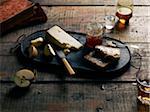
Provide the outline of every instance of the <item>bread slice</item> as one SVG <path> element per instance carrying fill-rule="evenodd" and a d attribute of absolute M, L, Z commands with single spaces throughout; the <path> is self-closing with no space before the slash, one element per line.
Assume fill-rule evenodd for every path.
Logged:
<path fill-rule="evenodd" d="M 110 64 L 110 62 L 106 62 L 104 61 L 100 58 L 98 58 L 94 57 L 95 51 L 94 51 L 92 52 L 91 52 L 88 54 L 84 56 L 84 60 L 85 58 L 90 64 L 99 68 L 103 68 L 103 69 L 108 67 Z"/>
<path fill-rule="evenodd" d="M 95 50 L 84 56 L 84 60 L 85 58 L 91 65 L 96 66 L 96 67 L 101 69 L 105 69 L 112 65 L 115 65 L 118 61 L 120 57 L 120 49 L 118 48 L 107 47 L 102 45 L 97 45 L 95 48 Z"/>
<path fill-rule="evenodd" d="M 97 57 L 101 57 L 102 58 L 106 61 L 115 61 L 120 59 L 120 49 L 118 48 L 107 47 L 102 45 L 98 45 L 96 46 L 95 47 L 95 54 Z"/>

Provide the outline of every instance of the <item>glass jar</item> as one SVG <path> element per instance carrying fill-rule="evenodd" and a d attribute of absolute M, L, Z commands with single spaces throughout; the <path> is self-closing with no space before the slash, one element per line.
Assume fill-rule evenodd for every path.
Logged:
<path fill-rule="evenodd" d="M 95 23 L 89 23 L 86 27 L 86 35 L 87 33 L 86 40 L 86 46 L 90 48 L 94 48 L 97 44 L 98 45 L 102 44 L 102 38 L 104 30 L 103 24 L 101 23 L 97 23 L 93 22 Z"/>

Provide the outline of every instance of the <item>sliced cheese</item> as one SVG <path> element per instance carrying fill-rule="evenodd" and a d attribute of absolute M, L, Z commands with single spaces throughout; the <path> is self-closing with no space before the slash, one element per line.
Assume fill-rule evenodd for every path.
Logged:
<path fill-rule="evenodd" d="M 78 49 L 83 46 L 82 44 L 70 35 L 67 33 L 62 29 L 58 26 L 54 26 L 47 31 L 50 36 L 48 37 L 52 43 L 56 44 L 61 47 L 64 48 L 71 48 Z"/>

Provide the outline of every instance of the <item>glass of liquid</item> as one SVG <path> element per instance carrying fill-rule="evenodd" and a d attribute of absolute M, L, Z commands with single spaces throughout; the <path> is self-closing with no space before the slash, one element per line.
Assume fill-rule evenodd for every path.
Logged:
<path fill-rule="evenodd" d="M 111 15 L 107 15 L 106 17 L 105 15 L 105 28 L 109 30 L 113 29 L 115 25 L 115 16 Z"/>
<path fill-rule="evenodd" d="M 147 73 L 141 73 L 143 72 L 139 73 L 136 77 L 137 84 L 138 88 L 138 99 L 141 103 L 145 105 L 149 105 L 150 107 L 150 74 L 149 73 L 145 74 Z"/>
<path fill-rule="evenodd" d="M 86 40 L 86 46 L 90 48 L 94 48 L 97 44 L 98 45 L 102 44 L 102 40 L 104 29 L 103 24 L 102 23 L 98 23 L 94 22 L 95 23 L 91 23 L 87 24 L 86 29 L 86 35 L 87 33 Z"/>
<path fill-rule="evenodd" d="M 132 17 L 133 9 L 133 1 L 131 0 L 118 0 L 117 5 L 116 15 L 118 18 L 120 23 L 125 24 L 125 25 L 129 23 L 130 18 Z"/>

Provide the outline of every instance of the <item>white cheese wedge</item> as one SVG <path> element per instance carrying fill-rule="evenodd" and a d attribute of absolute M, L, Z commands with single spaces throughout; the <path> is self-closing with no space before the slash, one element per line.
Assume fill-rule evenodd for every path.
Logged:
<path fill-rule="evenodd" d="M 58 26 L 54 25 L 56 26 L 54 26 L 48 30 L 47 31 L 50 36 L 48 37 L 52 43 L 56 44 L 61 47 L 64 48 L 69 48 L 78 49 L 83 46 L 82 44 L 70 35 L 67 33 L 62 29 Z"/>

